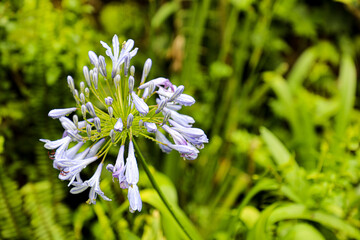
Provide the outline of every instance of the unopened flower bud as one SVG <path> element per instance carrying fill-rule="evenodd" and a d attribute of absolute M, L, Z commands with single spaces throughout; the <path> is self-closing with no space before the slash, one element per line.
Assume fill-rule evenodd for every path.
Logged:
<path fill-rule="evenodd" d="M 81 106 L 81 110 L 84 120 L 86 117 L 86 106 L 84 105 Z"/>
<path fill-rule="evenodd" d="M 133 114 L 130 113 L 127 118 L 127 126 L 128 130 L 132 125 L 133 119 Z"/>
<path fill-rule="evenodd" d="M 85 104 L 85 95 L 82 93 L 80 93 L 80 102 L 83 104 Z"/>
<path fill-rule="evenodd" d="M 83 94 L 85 88 L 85 84 L 82 80 L 80 83 L 80 90 Z"/>
<path fill-rule="evenodd" d="M 73 122 L 78 129 L 78 117 L 75 113 L 75 115 L 73 115 Z"/>
<path fill-rule="evenodd" d="M 85 95 L 88 99 L 90 95 L 90 91 L 89 88 L 86 87 L 84 93 L 85 91 Z"/>
<path fill-rule="evenodd" d="M 91 102 L 87 102 L 86 105 L 86 107 L 88 111 L 92 117 L 96 117 L 95 111 L 93 106 Z"/>
<path fill-rule="evenodd" d="M 101 125 L 100 118 L 98 117 L 94 117 L 94 124 L 96 128 L 99 133 L 101 132 Z"/>
<path fill-rule="evenodd" d="M 143 72 L 141 80 L 140 85 L 144 83 L 150 71 L 152 64 L 152 60 L 149 58 L 148 58 L 145 63 L 144 65 Z"/>
<path fill-rule="evenodd" d="M 120 81 L 120 75 L 116 75 L 114 79 L 114 82 L 115 88 L 118 88 Z"/>
<path fill-rule="evenodd" d="M 130 93 L 133 92 L 134 86 L 134 77 L 132 76 L 130 76 L 128 80 L 129 87 L 129 91 Z"/>
<path fill-rule="evenodd" d="M 111 129 L 109 136 L 110 136 L 112 143 L 116 142 L 115 141 L 115 134 L 114 129 Z"/>
<path fill-rule="evenodd" d="M 105 98 L 105 102 L 108 106 L 112 105 L 113 101 L 113 100 L 110 96 Z"/>
<path fill-rule="evenodd" d="M 105 58 L 104 57 L 100 55 L 99 57 L 99 61 L 100 73 L 105 77 L 107 77 L 106 66 Z"/>
<path fill-rule="evenodd" d="M 88 67 L 86 66 L 83 67 L 83 72 L 86 82 L 89 87 L 91 86 L 91 81 Z"/>
<path fill-rule="evenodd" d="M 97 68 L 99 65 L 98 57 L 97 56 L 93 51 L 89 51 L 89 57 L 91 64 L 92 64 Z"/>
<path fill-rule="evenodd" d="M 114 130 L 120 132 L 122 132 L 123 128 L 123 123 L 121 118 L 118 118 L 118 119 L 115 125 L 114 126 Z"/>
<path fill-rule="evenodd" d="M 165 106 L 166 106 L 167 100 L 166 99 L 162 99 L 158 105 L 158 107 L 156 111 L 155 110 L 155 114 L 157 114 L 162 111 Z"/>
<path fill-rule="evenodd" d="M 135 67 L 132 65 L 130 68 L 130 75 L 134 77 L 135 71 Z"/>
<path fill-rule="evenodd" d="M 93 72 L 92 76 L 93 75 L 92 79 L 95 89 L 99 88 L 98 87 L 98 71 L 96 67 L 94 70 L 93 68 Z"/>
<path fill-rule="evenodd" d="M 113 116 L 113 109 L 110 105 L 108 108 L 108 112 L 111 119 Z"/>
<path fill-rule="evenodd" d="M 150 97 L 153 92 L 155 88 L 155 85 L 152 83 L 151 83 L 148 89 L 149 89 L 148 97 L 149 95 Z"/>
<path fill-rule="evenodd" d="M 112 73 L 111 74 L 112 78 L 116 78 L 114 77 L 119 73 L 119 69 L 120 65 L 116 64 L 117 65 L 113 66 Z"/>
<path fill-rule="evenodd" d="M 125 55 L 124 64 L 124 75 L 127 76 L 128 76 L 128 73 L 130 65 L 130 54 L 126 54 L 128 55 Z"/>
<path fill-rule="evenodd" d="M 67 79 L 68 85 L 70 89 L 70 90 L 72 93 L 75 89 L 74 81 L 72 77 L 70 76 L 68 76 Z"/>
<path fill-rule="evenodd" d="M 169 111 L 168 110 L 165 114 L 163 121 L 161 125 L 167 124 L 166 123 L 169 119 L 171 115 L 171 112 Z"/>
<path fill-rule="evenodd" d="M 86 130 L 88 138 L 90 139 L 91 137 L 91 128 L 92 128 L 91 124 L 87 124 L 86 126 Z"/>
<path fill-rule="evenodd" d="M 78 106 L 80 104 L 79 101 L 79 95 L 77 89 L 74 89 L 73 94 L 73 96 Z"/>
<path fill-rule="evenodd" d="M 180 85 L 173 94 L 168 100 L 170 102 L 174 101 L 176 99 L 181 95 L 184 90 L 184 86 L 182 85 Z"/>

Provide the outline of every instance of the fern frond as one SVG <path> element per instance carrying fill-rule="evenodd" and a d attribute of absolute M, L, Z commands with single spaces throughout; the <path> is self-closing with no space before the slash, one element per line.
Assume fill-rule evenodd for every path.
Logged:
<path fill-rule="evenodd" d="M 15 239 L 13 238 L 21 239 L 29 233 L 29 229 L 26 227 L 27 223 L 27 220 L 23 214 L 22 209 L 22 201 L 21 196 L 19 192 L 17 183 L 8 178 L 5 173 L 3 168 L 0 167 L 0 220 L 0 238 L 9 239 Z"/>

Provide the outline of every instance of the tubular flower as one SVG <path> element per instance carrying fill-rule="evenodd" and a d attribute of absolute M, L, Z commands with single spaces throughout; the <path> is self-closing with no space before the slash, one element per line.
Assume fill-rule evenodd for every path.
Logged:
<path fill-rule="evenodd" d="M 156 142 L 164 153 L 168 153 L 175 149 L 185 159 L 193 160 L 197 158 L 199 151 L 208 140 L 205 134 L 201 129 L 192 127 L 195 121 L 192 117 L 179 113 L 183 106 L 190 106 L 195 103 L 195 99 L 191 96 L 184 93 L 184 86 L 175 86 L 168 78 L 158 77 L 147 81 L 152 64 L 151 58 L 146 60 L 143 69 L 141 79 L 135 80 L 135 67 L 131 65 L 131 60 L 137 53 L 138 49 L 134 47 L 134 41 L 130 39 L 120 44 L 116 34 L 112 40 L 112 49 L 107 43 L 100 41 L 101 45 L 105 48 L 105 55 L 110 58 L 109 62 L 102 56 L 90 50 L 88 54 L 91 66 L 83 66 L 84 80 L 79 83 L 78 90 L 71 75 L 67 77 L 67 83 L 75 101 L 74 106 L 67 108 L 50 110 L 48 116 L 54 119 L 58 119 L 64 130 L 61 138 L 53 141 L 45 139 L 41 139 L 46 149 L 51 150 L 50 157 L 53 161 L 53 168 L 60 170 L 59 179 L 69 181 L 68 186 L 72 186 L 70 193 L 77 194 L 90 188 L 88 204 L 95 204 L 98 194 L 105 200 L 110 201 L 100 189 L 100 179 L 105 158 L 112 146 L 120 146 L 116 162 L 107 164 L 106 168 L 112 175 L 113 179 L 119 182 L 120 188 L 126 189 L 131 212 L 142 210 L 142 203 L 138 186 L 139 172 L 133 142 L 133 138 L 143 136 Z M 87 181 L 82 181 L 80 175 L 83 169 L 98 161 L 98 166 L 93 176 Z M 157 96 L 155 105 L 148 104 L 150 97 Z M 124 155 L 127 148 L 127 154 L 126 161 Z"/>

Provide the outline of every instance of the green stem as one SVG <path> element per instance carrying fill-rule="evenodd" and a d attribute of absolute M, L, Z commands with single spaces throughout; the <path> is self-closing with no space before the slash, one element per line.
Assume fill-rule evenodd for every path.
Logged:
<path fill-rule="evenodd" d="M 140 160 L 147 175 L 153 187 L 157 192 L 159 196 L 168 210 L 171 214 L 182 230 L 186 235 L 189 239 L 193 239 L 177 216 L 173 208 L 162 192 L 160 188 L 152 174 L 135 140 L 136 139 L 132 139 L 133 142 L 137 153 L 140 158 Z"/>

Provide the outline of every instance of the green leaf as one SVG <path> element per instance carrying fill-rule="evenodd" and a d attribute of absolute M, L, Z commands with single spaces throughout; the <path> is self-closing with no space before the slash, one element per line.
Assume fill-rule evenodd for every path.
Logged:
<path fill-rule="evenodd" d="M 350 113 L 353 107 L 355 99 L 356 87 L 356 69 L 354 63 L 352 59 L 349 55 L 344 55 L 341 61 L 339 81 L 339 86 L 340 100 L 339 98 L 340 103 L 338 115 L 336 117 L 336 122 L 335 129 L 338 137 L 342 138 L 344 136 L 346 127 L 347 127 L 349 121 Z"/>
<path fill-rule="evenodd" d="M 156 191 L 151 189 L 141 191 L 141 195 L 142 201 L 151 205 L 157 209 L 163 214 L 166 221 L 163 225 L 168 226 L 164 230 L 166 236 L 170 234 L 170 235 L 174 236 L 174 230 L 176 230 L 178 236 L 182 237 L 179 239 L 186 239 L 187 237 L 173 218 L 168 209 L 159 197 Z M 202 239 L 196 229 L 191 222 L 180 208 L 172 202 L 169 202 L 172 206 L 173 211 L 175 211 L 176 215 L 186 228 L 190 235 L 192 239 Z M 160 188 L 166 196 L 167 192 L 166 188 Z"/>
<path fill-rule="evenodd" d="M 283 239 L 284 240 L 301 240 L 305 239 L 318 240 L 325 240 L 325 239 L 317 229 L 310 225 L 305 223 L 299 223 L 301 224 L 296 224 L 286 235 Z"/>
<path fill-rule="evenodd" d="M 242 210 L 250 201 L 255 195 L 262 191 L 275 190 L 279 188 L 279 184 L 274 180 L 272 179 L 264 178 L 260 180 L 259 180 L 254 187 L 252 187 L 250 191 L 247 193 L 245 197 L 241 203 L 238 208 L 238 209 L 239 214 Z"/>
<path fill-rule="evenodd" d="M 178 1 L 171 1 L 173 2 L 168 2 L 162 5 L 160 8 L 153 17 L 151 22 L 151 26 L 154 28 L 158 28 L 164 23 L 166 19 L 177 11 L 178 11 L 180 7 Z"/>
<path fill-rule="evenodd" d="M 299 168 L 298 164 L 290 154 L 286 148 L 276 136 L 272 134 L 269 130 L 264 127 L 260 128 L 261 136 L 265 142 L 278 167 L 286 181 L 289 186 L 290 187 L 284 186 L 282 188 L 283 193 L 290 199 L 294 200 L 294 201 L 303 203 L 307 201 L 307 193 L 308 184 L 305 178 L 305 174 L 303 170 Z"/>
<path fill-rule="evenodd" d="M 261 136 L 266 144 L 275 161 L 278 166 L 282 166 L 290 164 L 291 156 L 287 149 L 285 147 L 276 136 L 271 133 L 267 128 L 263 127 L 261 129 L 260 128 Z"/>
<path fill-rule="evenodd" d="M 308 75 L 316 59 L 315 49 L 314 48 L 310 48 L 305 51 L 302 54 L 296 62 L 288 76 L 288 80 L 290 88 L 293 92 L 297 91 L 302 85 L 305 79 Z"/>
<path fill-rule="evenodd" d="M 312 211 L 308 209 L 302 204 L 284 204 L 276 208 L 271 214 L 268 221 L 270 225 L 274 224 L 277 222 L 290 219 L 301 219 L 313 221 L 317 222 L 330 229 L 338 231 L 347 236 L 356 239 L 360 239 L 360 230 L 343 220 L 327 213 L 320 211 Z"/>
<path fill-rule="evenodd" d="M 270 239 L 270 237 L 268 229 L 268 220 L 270 216 L 278 204 L 274 204 L 264 209 L 266 210 L 263 210 L 257 222 L 254 227 L 249 232 L 248 237 L 247 235 L 247 240 L 260 240 L 258 239 L 265 240 Z"/>

